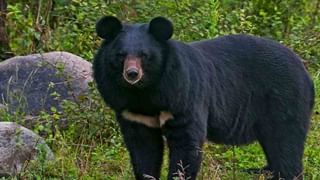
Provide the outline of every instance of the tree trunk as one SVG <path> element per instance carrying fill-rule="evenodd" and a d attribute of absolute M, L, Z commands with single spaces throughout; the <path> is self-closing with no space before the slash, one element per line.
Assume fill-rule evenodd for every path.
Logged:
<path fill-rule="evenodd" d="M 6 24 L 5 26 L 6 20 L 7 8 L 7 4 L 6 0 L 0 0 L 0 61 L 8 58 L 11 56 L 9 44 L 9 40 L 8 35 L 6 31 Z"/>

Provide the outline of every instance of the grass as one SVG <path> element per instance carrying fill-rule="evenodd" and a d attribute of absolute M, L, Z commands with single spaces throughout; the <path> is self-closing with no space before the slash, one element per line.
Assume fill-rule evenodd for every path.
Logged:
<path fill-rule="evenodd" d="M 115 180 L 122 179 L 126 180 L 133 179 L 129 157 L 127 150 L 126 150 L 117 125 L 114 120 L 114 114 L 109 108 L 105 107 L 99 95 L 92 85 L 91 93 L 87 96 L 82 97 L 83 103 L 75 103 L 64 101 L 64 112 L 59 112 L 53 107 L 51 114 L 43 113 L 37 117 L 37 122 L 49 122 L 46 124 L 41 123 L 37 125 L 34 130 L 39 133 L 46 131 L 45 133 L 47 142 L 54 152 L 56 157 L 54 161 L 45 162 L 37 160 L 33 160 L 27 163 L 23 172 L 11 179 L 100 179 Z M 198 179 L 203 180 L 211 179 L 224 180 L 235 179 L 240 180 L 255 179 L 264 180 L 264 176 L 254 175 L 250 175 L 242 171 L 248 168 L 261 167 L 265 165 L 265 159 L 261 147 L 256 143 L 246 146 L 235 147 L 208 143 L 203 147 L 204 155 L 202 165 Z M 320 116 L 319 114 L 320 110 L 319 101 L 316 103 L 309 134 L 306 144 L 304 155 L 304 175 L 307 180 L 316 180 L 320 179 Z M 0 114 L 0 119 L 8 121 L 18 121 L 22 123 L 19 113 L 15 115 L 11 115 L 2 110 Z M 168 163 L 167 159 L 168 155 L 168 150 L 166 149 L 161 178 L 166 180 Z M 67 130 L 60 130 L 58 120 L 63 118 L 66 119 L 71 123 Z M 313 75 L 317 92 L 320 92 L 320 80 L 317 75 Z M 319 100 L 319 93 L 317 93 L 317 100 Z"/>

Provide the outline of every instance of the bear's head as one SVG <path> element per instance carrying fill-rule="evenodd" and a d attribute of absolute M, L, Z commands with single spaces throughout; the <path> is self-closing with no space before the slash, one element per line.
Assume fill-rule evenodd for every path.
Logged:
<path fill-rule="evenodd" d="M 117 18 L 110 16 L 106 16 L 97 21 L 96 28 L 97 35 L 105 40 L 100 49 L 102 55 L 99 60 L 103 62 L 104 67 L 103 67 L 107 77 L 112 79 L 120 85 L 126 87 L 144 88 L 157 83 L 160 79 L 165 67 L 167 52 L 167 42 L 171 37 L 173 33 L 173 27 L 171 22 L 165 18 L 161 17 L 157 17 L 153 19 L 147 24 L 122 24 Z"/>

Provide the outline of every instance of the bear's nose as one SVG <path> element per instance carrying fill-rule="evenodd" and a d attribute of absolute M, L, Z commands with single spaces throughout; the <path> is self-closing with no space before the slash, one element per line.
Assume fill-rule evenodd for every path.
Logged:
<path fill-rule="evenodd" d="M 138 69 L 132 68 L 126 71 L 126 76 L 127 76 L 129 80 L 134 80 L 138 77 L 139 73 Z"/>

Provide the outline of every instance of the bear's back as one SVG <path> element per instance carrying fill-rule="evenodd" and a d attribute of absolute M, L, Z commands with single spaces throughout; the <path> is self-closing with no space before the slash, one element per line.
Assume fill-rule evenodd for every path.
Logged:
<path fill-rule="evenodd" d="M 229 36 L 224 36 L 211 40 L 207 40 L 190 43 L 191 46 L 201 51 L 206 59 L 210 59 L 215 65 L 219 69 L 227 76 L 234 76 L 240 78 L 248 78 L 248 80 L 253 80 L 257 83 L 265 82 L 264 85 L 270 85 L 278 86 L 288 83 L 302 83 L 307 80 L 309 85 L 312 83 L 300 58 L 292 51 L 286 47 L 275 41 L 258 37 L 247 35 L 227 35 Z"/>
<path fill-rule="evenodd" d="M 245 66 L 248 68 L 253 67 L 258 68 L 258 66 L 263 66 L 264 69 L 267 66 L 288 66 L 292 65 L 298 67 L 300 67 L 304 70 L 302 62 L 298 56 L 292 51 L 286 47 L 275 41 L 263 38 L 247 35 L 226 35 L 228 36 L 223 36 L 210 40 L 197 41 L 189 44 L 203 52 L 206 58 L 212 58 L 218 60 L 229 61 L 239 65 L 240 66 Z"/>

